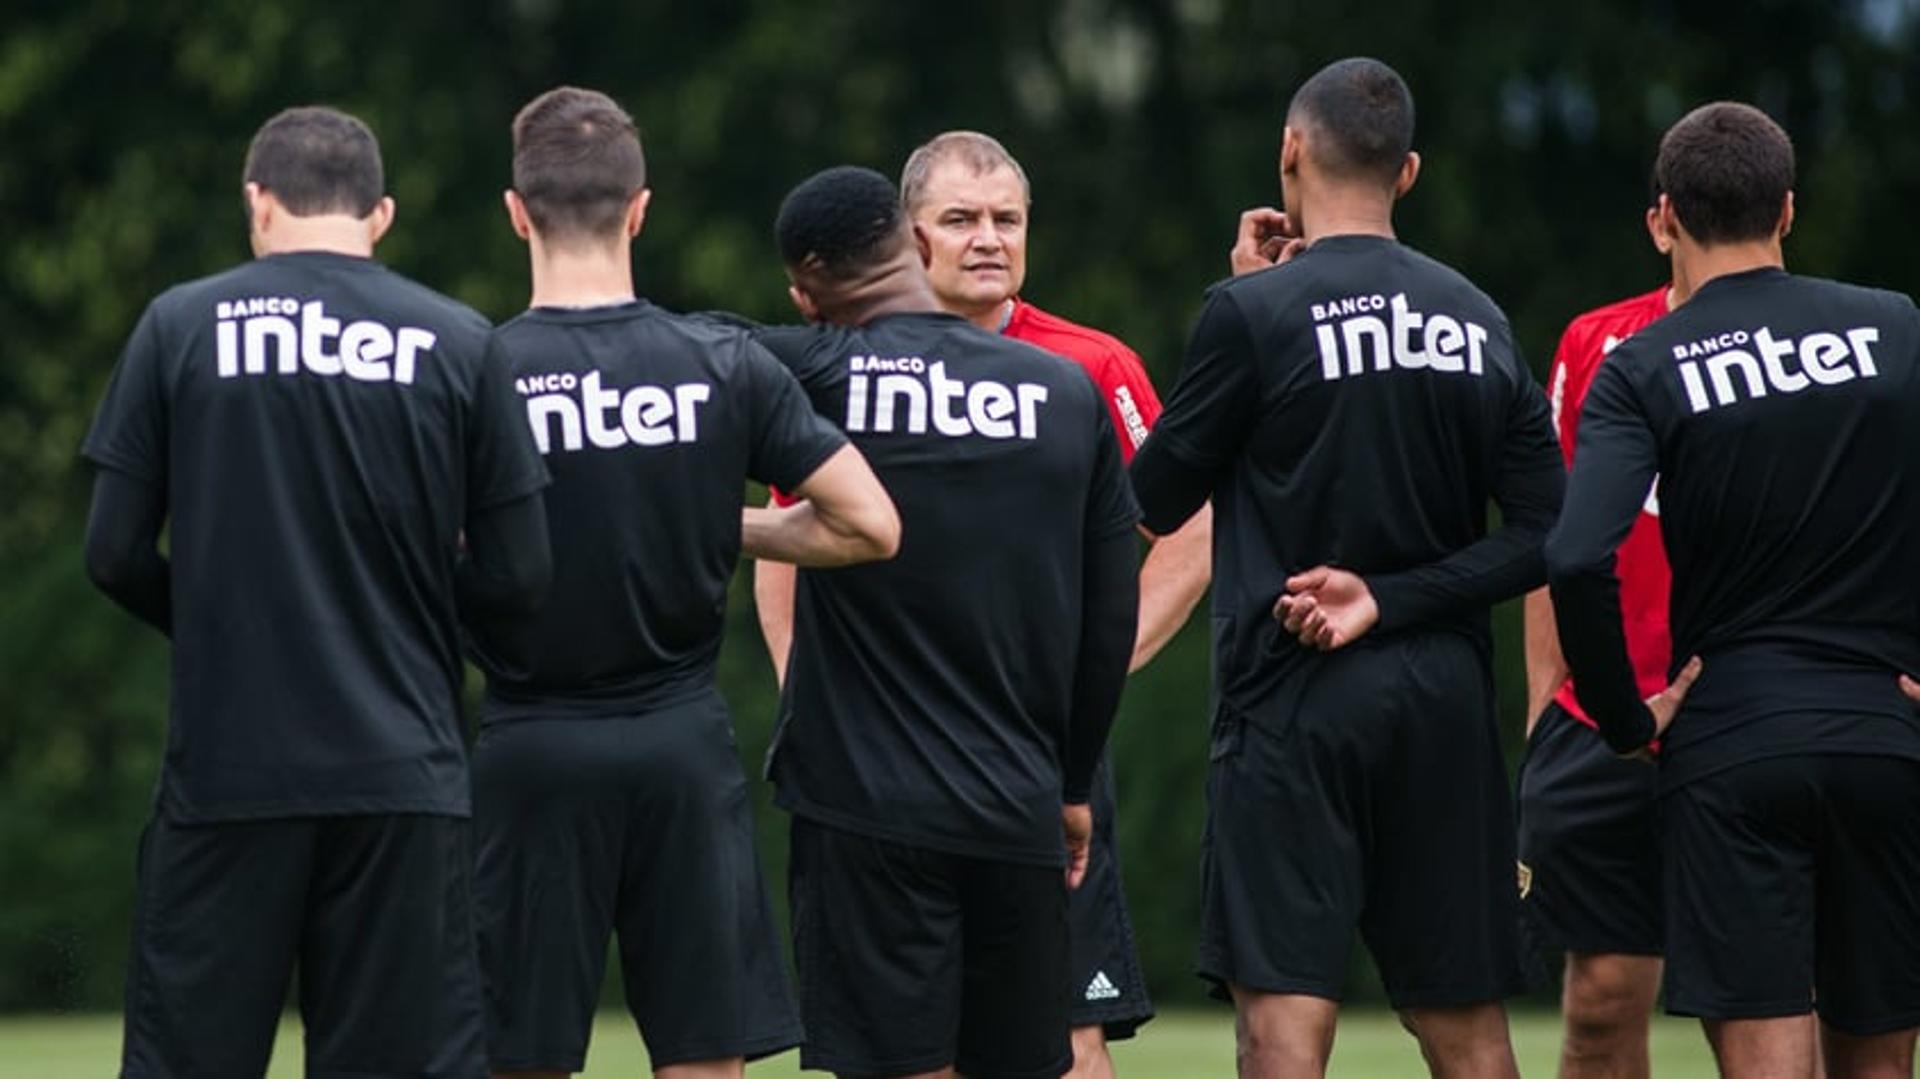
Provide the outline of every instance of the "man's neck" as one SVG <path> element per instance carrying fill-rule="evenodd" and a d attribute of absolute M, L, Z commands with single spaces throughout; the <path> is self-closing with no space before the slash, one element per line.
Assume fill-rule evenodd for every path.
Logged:
<path fill-rule="evenodd" d="M 1334 236 L 1355 235 L 1395 238 L 1391 215 L 1393 200 L 1389 195 L 1368 190 L 1335 188 L 1316 193 L 1314 198 L 1302 205 L 1302 237 L 1308 246 L 1322 239 Z"/>
<path fill-rule="evenodd" d="M 254 233 L 251 239 L 255 254 L 260 257 L 305 252 L 330 253 L 363 258 L 372 258 L 374 247 L 368 224 L 363 220 L 344 215 L 328 214 L 302 218 L 286 215 L 277 219 L 268 233 Z"/>
<path fill-rule="evenodd" d="M 535 241 L 531 248 L 532 294 L 528 304 L 533 307 L 596 307 L 631 302 L 636 298 L 632 272 L 630 243 L 623 241 L 608 247 L 592 245 L 575 248 L 552 248 Z"/>
<path fill-rule="evenodd" d="M 1685 241 L 1676 247 L 1673 259 L 1674 292 L 1682 300 L 1690 297 L 1708 282 L 1717 278 L 1765 268 L 1784 269 L 1784 255 L 1778 237 L 1771 237 L 1766 240 L 1704 246 Z"/>
<path fill-rule="evenodd" d="M 888 315 L 907 313 L 939 313 L 942 309 L 915 252 L 908 250 L 900 257 L 878 267 L 859 279 L 838 285 L 831 309 L 824 312 L 828 320 L 837 324 L 859 326 Z"/>
<path fill-rule="evenodd" d="M 1003 332 L 1011 319 L 1015 301 L 1010 297 L 985 308 L 963 313 L 968 320 L 977 326 L 990 332 L 997 333 Z"/>

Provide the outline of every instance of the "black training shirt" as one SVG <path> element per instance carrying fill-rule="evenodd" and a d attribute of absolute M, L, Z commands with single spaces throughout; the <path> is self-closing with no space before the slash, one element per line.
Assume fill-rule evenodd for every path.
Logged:
<path fill-rule="evenodd" d="M 651 711 L 710 688 L 722 634 L 727 589 L 740 551 L 742 494 L 748 478 L 790 488 L 804 481 L 847 440 L 818 414 L 790 373 L 742 330 L 637 302 L 581 309 L 535 308 L 502 325 L 493 336 L 494 359 L 511 374 L 519 405 L 554 478 L 545 500 L 556 572 L 546 602 L 532 617 L 474 619 L 471 649 L 489 684 L 481 722 L 541 716 L 616 716 Z"/>
<path fill-rule="evenodd" d="M 1742 760 L 1800 752 L 1881 753 L 1920 758 L 1915 709 L 1898 691 L 1895 673 L 1920 671 L 1920 486 L 1920 314 L 1905 296 L 1765 269 L 1713 278 L 1679 309 L 1623 342 L 1603 365 L 1586 398 L 1566 511 L 1548 546 L 1560 634 L 1581 702 L 1617 751 L 1636 749 L 1651 737 L 1653 720 L 1636 693 L 1622 641 L 1613 555 L 1658 473 L 1662 531 L 1673 569 L 1671 608 L 1674 670 L 1699 654 L 1704 670 L 1662 743 L 1663 781 L 1672 785 Z"/>
<path fill-rule="evenodd" d="M 799 573 L 793 643 L 778 735 L 768 763 L 781 806 L 841 829 L 959 854 L 1049 865 L 1062 864 L 1063 769 L 1081 653 L 1083 570 L 1088 549 L 1134 529 L 1137 517 L 1104 401 L 1085 372 L 1071 362 L 941 313 L 884 316 L 860 328 L 762 330 L 761 338 L 796 374 L 821 413 L 840 424 L 866 456 L 897 505 L 903 528 L 899 556 L 887 562 Z M 1123 585 L 1135 570 L 1128 561 L 1117 568 Z"/>
<path fill-rule="evenodd" d="M 1150 530 L 1171 532 L 1210 496 L 1214 506 L 1213 610 L 1216 671 L 1223 705 L 1258 722 L 1284 719 L 1292 707 L 1282 689 L 1320 660 L 1284 634 L 1270 613 L 1289 576 L 1325 562 L 1364 576 L 1378 603 L 1381 621 L 1361 647 L 1375 647 L 1398 631 L 1435 628 L 1467 633 L 1486 645 L 1488 605 L 1543 582 L 1542 542 L 1559 504 L 1565 478 L 1545 398 L 1522 361 L 1502 311 L 1458 273 L 1388 238 L 1346 235 L 1323 238 L 1286 264 L 1221 283 L 1213 289 L 1191 337 L 1186 364 L 1168 405 L 1132 464 L 1133 482 Z M 1488 535 L 1488 498 L 1502 509 L 1503 528 Z"/>
<path fill-rule="evenodd" d="M 179 820 L 205 821 L 335 814 L 468 812 L 468 780 L 459 720 L 460 657 L 454 582 L 462 526 L 474 512 L 537 493 L 547 480 L 508 383 L 482 363 L 488 323 L 474 312 L 366 259 L 320 252 L 273 255 L 170 290 L 151 303 L 132 334 L 82 450 L 89 461 L 166 489 L 170 522 L 172 673 L 171 722 L 158 796 L 163 809 Z"/>

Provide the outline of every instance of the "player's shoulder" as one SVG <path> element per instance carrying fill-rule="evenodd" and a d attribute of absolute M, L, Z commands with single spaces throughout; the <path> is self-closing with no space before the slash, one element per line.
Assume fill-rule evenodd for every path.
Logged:
<path fill-rule="evenodd" d="M 1036 345 L 1069 358 L 1096 372 L 1115 366 L 1126 368 L 1140 366 L 1138 355 L 1118 337 L 1099 329 L 1069 320 L 1022 299 L 1015 301 L 1017 305 L 1006 332 L 1007 336 Z"/>
<path fill-rule="evenodd" d="M 1802 275 L 1789 275 L 1787 279 L 1794 289 L 1812 298 L 1823 300 L 1838 306 L 1851 306 L 1868 309 L 1906 313 L 1916 310 L 1914 302 L 1908 294 L 1894 290 L 1819 277 Z"/>
<path fill-rule="evenodd" d="M 1602 342 L 1609 334 L 1621 340 L 1667 314 L 1667 300 L 1668 286 L 1664 286 L 1587 310 L 1570 320 L 1563 333 L 1563 339 L 1585 342 Z"/>

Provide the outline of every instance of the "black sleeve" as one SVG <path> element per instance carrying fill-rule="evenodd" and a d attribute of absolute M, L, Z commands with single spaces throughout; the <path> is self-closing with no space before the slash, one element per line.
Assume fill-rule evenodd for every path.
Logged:
<path fill-rule="evenodd" d="M 164 357 L 156 303 L 149 305 L 127 342 L 82 447 L 82 455 L 93 463 L 164 488 L 168 480 L 169 406 L 165 390 Z"/>
<path fill-rule="evenodd" d="M 171 626 L 171 583 L 169 562 L 158 550 L 158 541 L 168 512 L 166 487 L 109 467 L 100 469 L 96 476 L 85 544 L 86 571 L 91 581 L 115 602 L 136 617 L 169 635 Z"/>
<path fill-rule="evenodd" d="M 1656 724 L 1639 693 L 1624 637 L 1615 555 L 1635 521 L 1658 469 L 1657 441 L 1617 353 L 1601 366 L 1582 405 L 1574 467 L 1563 513 L 1547 541 L 1546 554 L 1559 636 L 1579 700 L 1614 751 L 1627 754 L 1644 746 L 1655 736 Z"/>
<path fill-rule="evenodd" d="M 1071 713 L 1064 746 L 1062 802 L 1076 804 L 1089 801 L 1095 769 L 1103 752 L 1125 681 L 1136 634 L 1138 610 L 1137 543 L 1129 528 L 1099 536 L 1089 533 L 1083 565 L 1082 622 Z"/>
<path fill-rule="evenodd" d="M 477 512 L 518 499 L 547 487 L 550 476 L 540 455 L 522 400 L 514 389 L 510 362 L 496 332 L 488 337 L 475 378 L 467 426 L 467 515 L 469 532 Z"/>
<path fill-rule="evenodd" d="M 1491 492 L 1502 516 L 1499 529 L 1437 562 L 1400 572 L 1367 577 L 1367 583 L 1378 605 L 1380 632 L 1431 622 L 1483 608 L 1545 584 L 1544 542 L 1563 501 L 1566 475 L 1546 396 L 1530 376 L 1518 375 Z"/>
<path fill-rule="evenodd" d="M 798 487 L 848 441 L 844 433 L 817 413 L 794 376 L 761 345 L 746 341 L 745 371 L 752 403 L 752 447 L 747 471 L 752 479 L 789 492 Z"/>
<path fill-rule="evenodd" d="M 1136 454 L 1131 467 L 1132 484 L 1148 530 L 1159 536 L 1175 531 L 1211 497 L 1219 475 L 1236 459 L 1250 435 L 1261 403 L 1256 351 L 1246 320 L 1225 289 L 1213 292 L 1190 337 L 1184 368 L 1162 414 Z"/>
<path fill-rule="evenodd" d="M 1118 439 L 1104 404 L 1095 389 L 1094 463 L 1084 511 L 1085 534 L 1090 537 L 1103 537 L 1116 533 L 1132 534 L 1140 521 L 1140 512 L 1129 482 L 1127 469 Z"/>
<path fill-rule="evenodd" d="M 480 510 L 470 517 L 465 532 L 465 556 L 458 567 L 457 586 L 459 604 L 463 612 L 493 615 L 515 615 L 531 613 L 544 601 L 552 577 L 552 558 L 543 496 L 534 493 Z"/>

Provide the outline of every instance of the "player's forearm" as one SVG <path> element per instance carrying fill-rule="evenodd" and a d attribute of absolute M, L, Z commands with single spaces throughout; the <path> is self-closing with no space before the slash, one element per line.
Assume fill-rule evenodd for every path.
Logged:
<path fill-rule="evenodd" d="M 1568 679 L 1569 671 L 1559 643 L 1551 599 L 1548 589 L 1540 588 L 1527 594 L 1523 608 L 1523 630 L 1528 698 L 1527 721 L 1529 728 Z"/>
<path fill-rule="evenodd" d="M 552 577 L 552 557 L 543 495 L 534 494 L 476 513 L 465 527 L 466 555 L 458 568 L 456 582 L 459 603 L 463 610 L 492 616 L 530 614 L 544 602 Z"/>
<path fill-rule="evenodd" d="M 793 635 L 794 600 L 797 583 L 797 569 L 790 564 L 767 561 L 756 562 L 754 576 L 754 593 L 757 617 L 779 684 L 784 685 Z"/>
<path fill-rule="evenodd" d="M 812 501 L 804 501 L 788 507 L 744 507 L 742 511 L 742 553 L 757 560 L 782 562 L 812 568 L 830 568 L 887 558 L 897 550 L 897 518 L 890 530 L 881 520 L 837 518 L 822 512 Z"/>
<path fill-rule="evenodd" d="M 1574 679 L 1577 699 L 1615 753 L 1629 753 L 1644 747 L 1656 734 L 1654 718 L 1640 696 L 1625 641 L 1619 598 L 1619 582 L 1613 571 L 1612 548 L 1573 540 L 1563 527 L 1550 539 L 1547 554 L 1559 641 Z"/>
<path fill-rule="evenodd" d="M 1084 803 L 1090 796 L 1094 772 L 1104 750 L 1125 681 L 1133 645 L 1139 606 L 1138 578 L 1135 563 L 1135 537 L 1123 532 L 1089 542 L 1083 569 L 1081 634 L 1073 686 L 1074 691 L 1063 756 L 1063 802 Z"/>
<path fill-rule="evenodd" d="M 164 634 L 171 635 L 171 582 L 169 562 L 158 552 L 158 539 L 166 517 L 165 488 L 110 470 L 102 470 L 96 478 L 85 544 L 85 565 L 90 580 L 115 603 Z"/>
<path fill-rule="evenodd" d="M 1177 531 L 1156 541 L 1142 565 L 1139 578 L 1140 596 L 1139 624 L 1128 672 L 1143 668 L 1183 626 L 1210 583 L 1212 515 L 1210 506 L 1205 506 Z"/>

